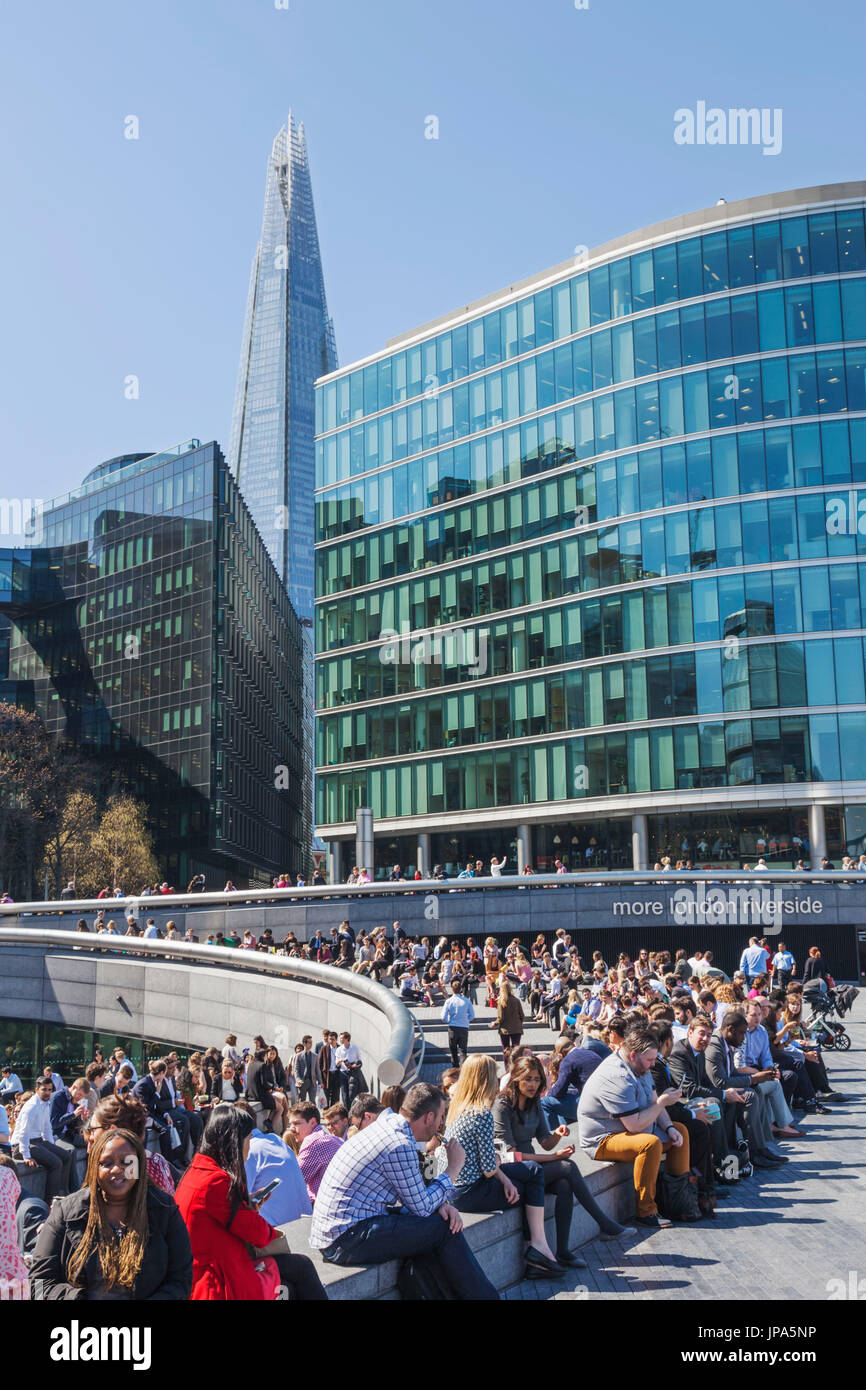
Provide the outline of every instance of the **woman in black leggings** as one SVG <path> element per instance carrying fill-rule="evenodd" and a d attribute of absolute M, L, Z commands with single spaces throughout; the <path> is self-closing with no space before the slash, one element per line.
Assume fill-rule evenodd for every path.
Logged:
<path fill-rule="evenodd" d="M 539 1103 L 547 1084 L 544 1070 L 538 1058 L 530 1055 L 522 1057 L 513 1065 L 507 1086 L 493 1106 L 495 1139 L 510 1155 L 516 1152 L 541 1166 L 545 1192 L 555 1194 L 556 1259 L 561 1263 L 577 1267 L 586 1267 L 585 1262 L 569 1250 L 570 1231 L 575 1198 L 601 1229 L 601 1238 L 609 1240 L 636 1234 L 634 1228 L 624 1227 L 606 1215 L 594 1200 L 576 1164 L 572 1160 L 573 1144 L 558 1150 L 559 1139 L 568 1137 L 568 1127 L 562 1126 L 552 1133 Z M 536 1139 L 541 1152 L 534 1150 L 533 1144 Z"/>

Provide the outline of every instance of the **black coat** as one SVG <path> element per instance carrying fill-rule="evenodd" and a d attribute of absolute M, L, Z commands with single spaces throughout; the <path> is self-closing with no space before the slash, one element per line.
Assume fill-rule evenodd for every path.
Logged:
<path fill-rule="evenodd" d="M 56 1200 L 37 1240 L 30 1273 L 35 1298 L 50 1300 L 84 1300 L 98 1298 L 102 1277 L 98 1254 L 94 1249 L 80 1276 L 81 1287 L 70 1285 L 67 1275 L 68 1261 L 84 1235 L 91 1199 L 89 1188 L 83 1188 L 74 1193 Z M 137 1301 L 187 1301 L 191 1294 L 193 1261 L 189 1235 L 173 1197 L 149 1184 L 147 1195 L 149 1235 L 142 1266 L 130 1296 Z"/>
<path fill-rule="evenodd" d="M 222 1093 L 223 1079 L 221 1073 L 217 1072 L 208 1076 L 208 1095 L 210 1099 L 218 1103 L 222 1102 Z M 235 1093 L 233 1100 L 240 1100 L 245 1092 L 236 1072 L 232 1082 Z"/>
<path fill-rule="evenodd" d="M 160 1126 L 165 1126 L 164 1115 L 173 1108 L 170 1092 L 164 1081 L 158 1090 L 152 1075 L 147 1075 L 137 1082 L 133 1088 L 133 1095 L 142 1101 L 152 1119 Z"/>
<path fill-rule="evenodd" d="M 723 1100 L 723 1092 L 721 1087 L 713 1084 L 708 1076 L 705 1055 L 695 1054 L 686 1039 L 680 1039 L 674 1046 L 667 1060 L 669 1069 L 676 1085 L 681 1086 L 685 1098 L 712 1098 L 718 1100 Z"/>

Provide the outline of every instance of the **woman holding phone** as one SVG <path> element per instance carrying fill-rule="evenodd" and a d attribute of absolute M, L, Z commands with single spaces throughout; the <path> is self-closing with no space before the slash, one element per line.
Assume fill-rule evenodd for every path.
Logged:
<path fill-rule="evenodd" d="M 245 1170 L 254 1124 L 253 1116 L 233 1105 L 220 1103 L 214 1108 L 204 1131 L 201 1146 L 179 1184 L 176 1195 L 177 1206 L 189 1233 L 193 1258 L 192 1301 L 276 1300 L 282 1287 L 288 1286 L 297 1300 L 327 1299 L 311 1259 L 289 1253 L 284 1236 L 258 1212 L 268 1198 L 262 1193 L 250 1197 Z"/>
<path fill-rule="evenodd" d="M 542 1168 L 545 1192 L 555 1193 L 556 1260 L 561 1264 L 576 1267 L 586 1267 L 585 1262 L 569 1250 L 570 1229 L 575 1198 L 600 1227 L 603 1239 L 615 1239 L 637 1234 L 633 1228 L 622 1226 L 607 1216 L 595 1202 L 572 1157 L 575 1151 L 574 1144 L 558 1145 L 569 1137 L 569 1128 L 563 1124 L 551 1132 L 539 1102 L 547 1084 L 543 1067 L 538 1058 L 528 1055 L 520 1058 L 513 1066 L 506 1087 L 493 1106 L 495 1140 L 505 1149 L 508 1160 L 518 1162 L 529 1157 Z"/>

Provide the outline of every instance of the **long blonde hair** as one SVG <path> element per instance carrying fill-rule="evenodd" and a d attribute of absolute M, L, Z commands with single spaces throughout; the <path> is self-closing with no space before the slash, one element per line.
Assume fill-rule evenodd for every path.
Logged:
<path fill-rule="evenodd" d="M 497 1067 L 495 1060 L 491 1057 L 480 1054 L 468 1058 L 461 1068 L 459 1078 L 450 1093 L 447 1119 L 448 1127 L 452 1127 L 457 1118 L 465 1112 L 487 1110 L 491 1108 L 499 1090 Z"/>
<path fill-rule="evenodd" d="M 93 1250 L 97 1250 L 105 1288 L 109 1290 L 117 1286 L 132 1289 L 140 1272 L 149 1240 L 149 1226 L 147 1212 L 147 1193 L 149 1182 L 146 1165 L 146 1154 L 140 1139 L 129 1130 L 111 1128 L 97 1136 L 89 1155 L 84 1185 L 90 1189 L 90 1201 L 87 1221 L 83 1236 L 68 1261 L 67 1276 L 70 1284 L 76 1285 Z M 98 1183 L 99 1164 L 106 1147 L 119 1138 L 124 1140 L 134 1152 L 138 1163 L 138 1178 L 129 1198 L 126 1227 L 118 1237 L 108 1218 L 101 1189 Z"/>
<path fill-rule="evenodd" d="M 497 1010 L 500 1018 L 508 1001 L 513 995 L 512 987 L 504 971 L 500 975 L 498 981 L 498 993 Z"/>

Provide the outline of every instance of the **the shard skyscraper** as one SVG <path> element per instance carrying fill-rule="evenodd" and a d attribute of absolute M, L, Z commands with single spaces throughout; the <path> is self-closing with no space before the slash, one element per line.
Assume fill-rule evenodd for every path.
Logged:
<path fill-rule="evenodd" d="M 261 237 L 253 258 L 229 447 L 229 466 L 303 626 L 304 648 L 303 658 L 304 838 L 304 871 L 308 871 L 312 837 L 313 775 L 313 653 L 315 426 L 314 381 L 337 367 L 333 325 L 328 313 L 303 124 L 296 125 L 291 114 L 275 138 L 269 159 Z"/>
<path fill-rule="evenodd" d="M 312 621 L 314 592 L 313 555 L 314 529 L 314 381 L 337 367 L 333 327 L 327 307 L 304 130 L 290 115 L 276 137 L 269 158 L 261 237 L 253 259 L 229 448 L 229 463 L 266 546 L 285 585 L 299 618 Z"/>

